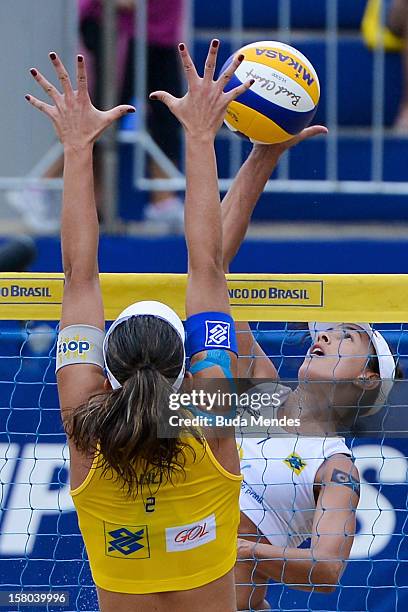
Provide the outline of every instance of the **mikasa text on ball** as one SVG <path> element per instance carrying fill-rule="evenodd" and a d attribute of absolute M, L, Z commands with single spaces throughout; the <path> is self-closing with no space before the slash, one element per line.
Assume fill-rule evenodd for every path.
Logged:
<path fill-rule="evenodd" d="M 309 125 L 315 114 L 320 96 L 320 87 L 317 73 L 308 59 L 294 48 L 283 43 L 272 41 L 261 41 L 244 46 L 231 56 L 223 66 L 222 71 L 229 65 L 235 55 L 244 54 L 243 60 L 225 89 L 226 92 L 249 79 L 254 79 L 254 85 L 228 106 L 225 122 L 230 129 L 254 142 L 269 144 L 283 142 L 291 138 Z"/>

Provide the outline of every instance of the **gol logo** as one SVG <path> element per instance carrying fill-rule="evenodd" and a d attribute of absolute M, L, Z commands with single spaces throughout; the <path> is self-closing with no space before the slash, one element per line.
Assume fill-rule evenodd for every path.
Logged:
<path fill-rule="evenodd" d="M 185 529 L 179 532 L 175 537 L 175 542 L 181 542 L 192 541 L 197 539 L 201 539 L 203 537 L 208 534 L 207 528 L 207 524 L 205 521 L 203 525 L 198 525 L 189 529 Z"/>
<path fill-rule="evenodd" d="M 168 528 L 166 530 L 166 548 L 167 552 L 179 552 L 192 549 L 203 545 L 216 539 L 216 522 L 215 515 L 213 514 L 196 523 Z"/>

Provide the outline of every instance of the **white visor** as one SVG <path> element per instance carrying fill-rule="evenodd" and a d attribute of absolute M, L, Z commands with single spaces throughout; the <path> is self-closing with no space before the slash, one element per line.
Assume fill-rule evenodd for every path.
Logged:
<path fill-rule="evenodd" d="M 181 320 L 175 312 L 168 305 L 155 301 L 140 301 L 129 306 L 124 310 L 120 314 L 107 331 L 103 345 L 103 355 L 105 368 L 107 376 L 113 389 L 118 389 L 122 386 L 113 375 L 109 369 L 107 364 L 106 355 L 108 348 L 109 337 L 117 326 L 134 316 L 148 315 L 157 317 L 169 323 L 178 334 L 183 344 L 183 365 L 175 381 L 172 386 L 175 391 L 179 389 L 183 381 L 185 372 L 185 362 L 186 358 L 184 345 L 185 341 L 185 332 L 183 324 Z"/>
<path fill-rule="evenodd" d="M 396 366 L 395 361 L 390 348 L 387 342 L 381 333 L 374 329 L 367 323 L 351 323 L 367 332 L 376 352 L 379 364 L 379 370 L 381 381 L 381 389 L 374 407 L 365 414 L 365 416 L 376 413 L 386 402 L 393 385 L 395 377 Z M 327 323 L 313 322 L 308 324 L 311 337 L 314 343 L 319 332 L 332 330 L 341 325 L 347 325 L 347 323 Z"/>

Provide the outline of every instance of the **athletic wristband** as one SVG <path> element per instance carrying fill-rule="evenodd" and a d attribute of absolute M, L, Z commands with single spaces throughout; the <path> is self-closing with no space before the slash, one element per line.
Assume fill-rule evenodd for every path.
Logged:
<path fill-rule="evenodd" d="M 225 313 L 219 312 L 204 312 L 190 316 L 187 320 L 185 326 L 187 338 L 186 341 L 186 351 L 188 358 L 199 352 L 214 349 L 225 349 L 233 352 L 238 355 L 238 350 L 234 322 L 231 316 Z"/>
<path fill-rule="evenodd" d="M 72 325 L 66 327 L 59 332 L 57 344 L 56 367 L 56 372 L 64 366 L 76 364 L 91 364 L 96 365 L 104 369 L 104 365 L 103 352 L 102 348 L 105 335 L 105 332 L 98 328 L 88 325 Z"/>

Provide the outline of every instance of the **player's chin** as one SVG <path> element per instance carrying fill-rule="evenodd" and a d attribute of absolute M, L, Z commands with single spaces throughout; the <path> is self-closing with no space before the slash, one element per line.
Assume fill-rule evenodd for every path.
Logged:
<path fill-rule="evenodd" d="M 322 357 L 314 357 L 306 356 L 298 372 L 298 380 L 308 382 L 333 380 L 333 367 Z"/>

